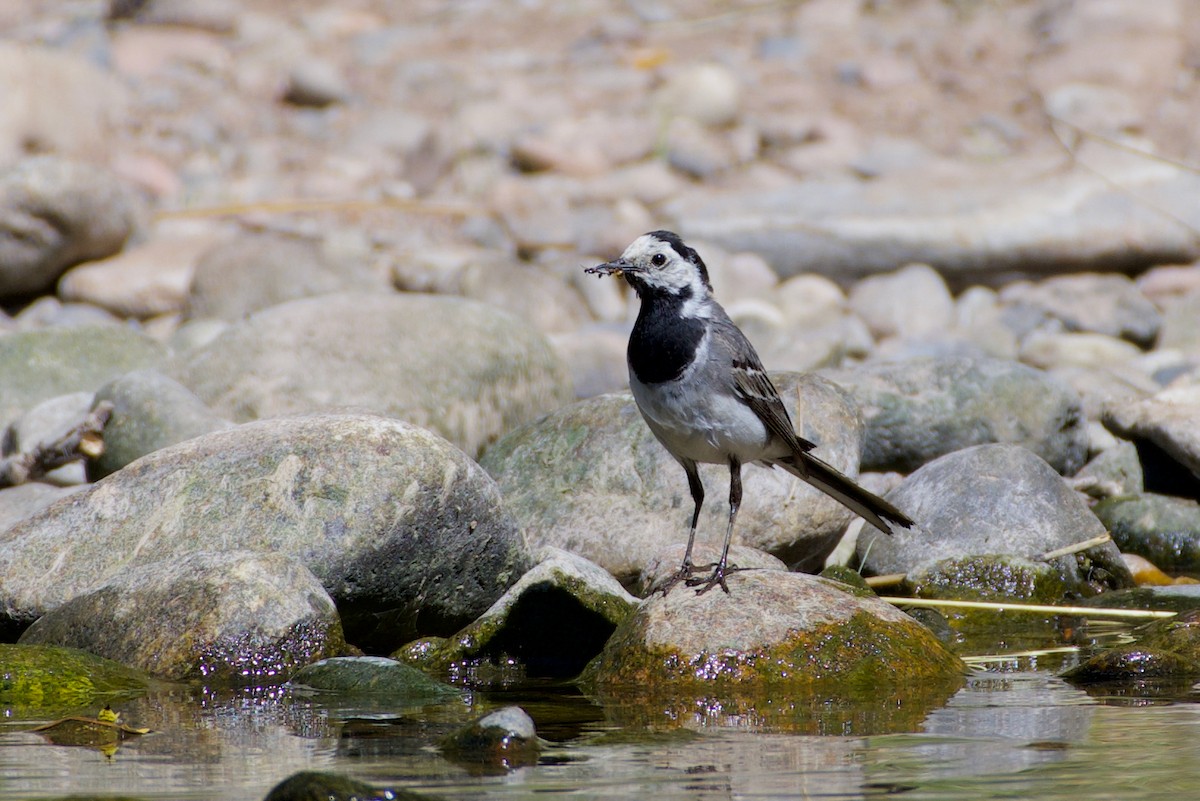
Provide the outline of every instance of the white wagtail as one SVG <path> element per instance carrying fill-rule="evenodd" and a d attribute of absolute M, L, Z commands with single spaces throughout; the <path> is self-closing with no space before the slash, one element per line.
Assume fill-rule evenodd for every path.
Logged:
<path fill-rule="evenodd" d="M 750 342 L 713 297 L 706 266 L 698 253 L 672 232 L 659 230 L 639 237 L 614 261 L 585 269 L 587 273 L 622 275 L 640 297 L 640 309 L 627 346 L 630 387 L 637 406 L 652 432 L 685 470 L 695 507 L 682 567 L 659 588 L 665 593 L 682 579 L 701 594 L 718 585 L 728 594 L 725 576 L 737 568 L 727 566 L 728 552 L 742 495 L 741 466 L 754 461 L 769 467 L 778 465 L 846 506 L 882 531 L 890 533 L 888 522 L 907 528 L 914 523 L 895 506 L 864 489 L 810 452 L 816 445 L 798 436 L 782 401 Z M 727 464 L 730 470 L 729 517 L 722 555 L 710 577 L 694 579 L 691 555 L 704 493 L 697 463 Z"/>

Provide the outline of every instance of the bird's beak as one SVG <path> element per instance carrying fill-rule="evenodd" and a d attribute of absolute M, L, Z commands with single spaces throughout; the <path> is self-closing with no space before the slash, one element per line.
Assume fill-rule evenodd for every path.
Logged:
<path fill-rule="evenodd" d="M 604 276 L 617 274 L 622 275 L 627 272 L 633 272 L 637 270 L 632 263 L 624 259 L 618 258 L 619 259 L 584 269 L 586 273 Z"/>

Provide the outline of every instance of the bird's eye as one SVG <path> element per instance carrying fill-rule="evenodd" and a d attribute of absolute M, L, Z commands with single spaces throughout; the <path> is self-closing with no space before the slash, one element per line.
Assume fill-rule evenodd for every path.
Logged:
<path fill-rule="evenodd" d="M 663 266 L 667 260 L 665 255 L 660 253 L 655 253 L 651 259 L 651 263 L 656 266 Z"/>

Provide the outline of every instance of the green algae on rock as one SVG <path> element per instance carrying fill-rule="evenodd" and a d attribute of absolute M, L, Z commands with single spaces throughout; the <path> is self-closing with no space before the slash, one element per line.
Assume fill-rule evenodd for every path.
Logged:
<path fill-rule="evenodd" d="M 303 667 L 288 682 L 292 687 L 352 695 L 381 695 L 393 700 L 417 703 L 428 703 L 461 698 L 461 693 L 454 687 L 437 681 L 416 668 L 391 659 L 369 657 L 337 657 L 323 660 Z"/>
<path fill-rule="evenodd" d="M 1200 675 L 1200 610 L 1192 610 L 1171 618 L 1155 621 L 1138 629 L 1136 641 L 1104 650 L 1065 672 L 1062 677 L 1077 683 L 1087 683 L 1155 679 L 1192 678 Z"/>
<path fill-rule="evenodd" d="M 21 709 L 72 709 L 96 706 L 98 702 L 104 702 L 141 695 L 147 690 L 150 681 L 144 674 L 115 662 L 77 649 L 50 645 L 30 645 L 0 644 L 0 706 Z"/>
<path fill-rule="evenodd" d="M 599 657 L 589 667 L 585 678 L 599 689 L 624 687 L 654 690 L 692 690 L 706 694 L 717 690 L 804 689 L 826 684 L 840 691 L 879 691 L 910 683 L 961 683 L 965 666 L 920 624 L 882 600 L 852 596 L 834 583 L 804 574 L 743 571 L 732 575 L 730 596 L 715 591 L 699 596 L 685 588 L 651 599 L 619 627 Z"/>

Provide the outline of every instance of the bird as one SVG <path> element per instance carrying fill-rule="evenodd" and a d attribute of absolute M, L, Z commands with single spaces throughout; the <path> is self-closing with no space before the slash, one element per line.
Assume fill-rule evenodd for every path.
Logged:
<path fill-rule="evenodd" d="M 817 445 L 797 434 L 779 393 L 764 368 L 754 347 L 715 299 L 706 266 L 699 253 L 672 231 L 656 230 L 636 238 L 617 259 L 584 270 L 588 274 L 621 276 L 639 297 L 640 307 L 628 341 L 626 354 L 631 393 L 639 411 L 655 437 L 685 471 L 694 508 L 682 566 L 657 589 L 665 596 L 680 580 L 701 595 L 718 586 L 728 595 L 726 576 L 739 568 L 728 565 L 728 554 L 742 497 L 741 466 L 750 463 L 781 468 L 835 499 L 885 533 L 892 534 L 891 524 L 910 529 L 915 522 L 891 503 L 866 490 L 812 453 Z M 728 522 L 721 556 L 708 577 L 696 576 L 691 554 L 705 493 L 698 469 L 700 463 L 727 465 L 730 473 Z"/>

